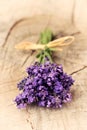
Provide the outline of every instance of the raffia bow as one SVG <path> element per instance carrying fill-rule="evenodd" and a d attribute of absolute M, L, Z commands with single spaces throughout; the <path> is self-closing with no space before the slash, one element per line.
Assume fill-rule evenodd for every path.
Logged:
<path fill-rule="evenodd" d="M 61 51 L 64 49 L 62 47 L 70 45 L 74 40 L 74 37 L 72 36 L 65 36 L 67 37 L 63 37 L 52 41 L 45 45 L 43 44 L 38 44 L 30 42 L 22 42 L 16 45 L 15 48 L 19 50 L 27 50 L 25 51 L 32 50 L 43 50 L 47 47 L 54 50 L 55 51 Z"/>

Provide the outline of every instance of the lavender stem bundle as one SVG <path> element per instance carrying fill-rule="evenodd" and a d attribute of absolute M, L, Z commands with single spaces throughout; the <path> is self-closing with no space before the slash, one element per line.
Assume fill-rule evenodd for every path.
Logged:
<path fill-rule="evenodd" d="M 17 86 L 19 90 L 23 91 L 15 98 L 15 102 L 16 102 L 18 108 L 23 108 L 29 105 L 30 104 L 35 104 L 42 107 L 53 108 L 61 108 L 63 104 L 68 102 L 71 101 L 71 94 L 70 89 L 74 82 L 74 81 L 71 76 L 66 74 L 63 70 L 63 69 L 62 65 L 57 65 L 57 64 L 53 62 L 52 55 L 53 51 L 62 51 L 62 47 L 70 44 L 74 39 L 75 38 L 71 36 L 65 37 L 58 39 L 52 41 L 53 35 L 53 33 L 49 30 L 48 29 L 41 33 L 40 37 L 39 44 L 32 43 L 28 42 L 20 43 L 14 47 L 21 50 L 39 50 L 39 52 L 37 56 L 36 57 L 38 58 L 38 62 L 35 62 L 34 64 L 27 68 L 27 77 L 26 77 L 19 82 Z"/>

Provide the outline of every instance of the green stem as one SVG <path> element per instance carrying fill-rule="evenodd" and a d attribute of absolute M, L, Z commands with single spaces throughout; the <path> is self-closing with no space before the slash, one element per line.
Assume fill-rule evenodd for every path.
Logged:
<path fill-rule="evenodd" d="M 51 57 L 52 53 L 52 50 L 49 49 L 51 48 L 45 47 L 45 49 L 38 54 L 37 57 L 38 59 L 39 57 L 39 62 L 41 63 L 45 63 L 46 57 L 51 61 L 49 62 L 53 62 L 52 59 L 52 55 Z M 48 29 L 47 29 L 43 31 L 40 36 L 40 41 L 39 39 L 40 44 L 45 44 L 45 45 L 49 43 L 51 40 L 52 42 L 53 35 L 52 31 L 51 31 Z"/>
<path fill-rule="evenodd" d="M 49 52 L 45 51 L 45 57 L 49 57 L 47 58 L 51 61 L 49 62 L 53 62 L 52 57 Z"/>

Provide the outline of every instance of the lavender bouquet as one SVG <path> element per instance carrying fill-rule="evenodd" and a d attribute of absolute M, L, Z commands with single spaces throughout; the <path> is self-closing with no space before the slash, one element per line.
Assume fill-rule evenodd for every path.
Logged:
<path fill-rule="evenodd" d="M 15 101 L 17 105 L 18 108 L 23 108 L 29 105 L 30 104 L 35 104 L 42 107 L 53 108 L 61 108 L 63 104 L 68 102 L 71 101 L 71 94 L 70 90 L 72 85 L 73 85 L 74 81 L 71 76 L 66 74 L 63 70 L 63 69 L 62 65 L 57 65 L 57 64 L 53 62 L 52 57 L 53 51 L 62 51 L 63 48 L 62 47 L 70 44 L 74 39 L 72 36 L 69 36 L 58 39 L 52 41 L 53 37 L 53 33 L 48 29 L 45 30 L 45 31 L 41 33 L 40 37 L 39 44 L 35 44 L 30 42 L 18 43 L 20 44 L 16 45 L 16 48 L 22 50 L 35 50 L 39 51 L 38 55 L 36 56 L 38 60 L 38 61 L 26 69 L 27 75 L 27 77 L 26 77 L 20 81 L 17 85 L 18 89 L 22 91 L 15 99 Z"/>

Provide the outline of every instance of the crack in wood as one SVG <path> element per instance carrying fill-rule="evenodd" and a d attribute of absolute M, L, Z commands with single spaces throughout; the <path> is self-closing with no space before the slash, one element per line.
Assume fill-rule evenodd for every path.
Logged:
<path fill-rule="evenodd" d="M 7 34 L 3 44 L 2 46 L 3 48 L 6 44 L 10 35 L 15 27 L 22 22 L 23 22 L 29 19 L 30 18 L 22 18 L 20 19 L 15 22 L 14 23 L 10 28 Z"/>
<path fill-rule="evenodd" d="M 71 20 L 72 24 L 75 24 L 74 20 L 75 16 L 75 10 L 76 4 L 76 0 L 74 0 L 72 10 Z"/>
<path fill-rule="evenodd" d="M 31 52 L 25 59 L 21 66 L 22 68 L 24 66 L 27 61 L 29 57 L 33 55 L 35 51 L 32 50 Z"/>
<path fill-rule="evenodd" d="M 78 32 L 74 32 L 69 35 L 73 35 L 71 36 L 77 35 L 81 33 L 80 31 L 76 31 Z"/>
<path fill-rule="evenodd" d="M 70 75 L 72 75 L 76 74 L 81 71 L 87 68 L 87 66 L 85 66 L 71 73 Z"/>
<path fill-rule="evenodd" d="M 30 125 L 32 130 L 34 130 L 33 124 L 30 120 L 29 122 L 29 119 L 26 119 L 27 123 L 28 121 Z"/>
<path fill-rule="evenodd" d="M 26 120 L 30 125 L 32 130 L 36 130 L 35 129 L 31 120 L 30 119 L 30 114 L 31 114 L 26 107 L 26 111 L 29 115 L 27 119 Z"/>
<path fill-rule="evenodd" d="M 26 63 L 28 59 L 31 55 L 31 54 L 27 56 L 21 66 L 22 67 L 23 67 L 25 63 Z"/>

